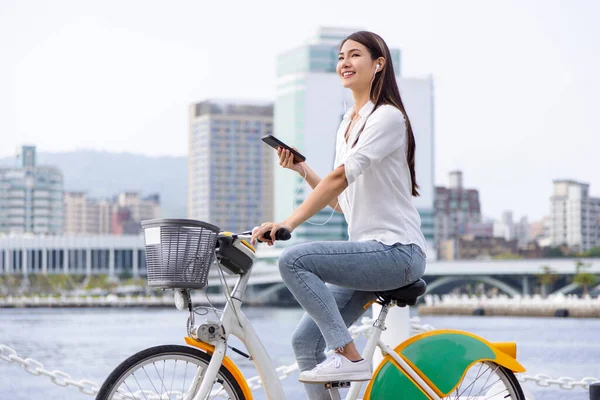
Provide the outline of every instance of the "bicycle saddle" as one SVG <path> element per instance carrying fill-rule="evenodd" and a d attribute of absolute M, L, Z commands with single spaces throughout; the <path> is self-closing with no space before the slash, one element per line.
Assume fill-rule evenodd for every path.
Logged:
<path fill-rule="evenodd" d="M 425 281 L 421 279 L 408 285 L 396 289 L 380 292 L 375 292 L 376 294 L 384 303 L 388 304 L 392 301 L 396 301 L 397 305 L 401 307 L 408 305 L 415 305 L 419 297 L 423 295 L 426 291 L 427 286 Z"/>

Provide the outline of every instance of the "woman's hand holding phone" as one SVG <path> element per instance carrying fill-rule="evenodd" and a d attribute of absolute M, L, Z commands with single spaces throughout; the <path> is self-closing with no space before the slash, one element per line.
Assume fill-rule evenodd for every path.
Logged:
<path fill-rule="evenodd" d="M 303 168 L 305 163 L 303 162 L 294 163 L 294 156 L 292 152 L 282 147 L 277 147 L 277 154 L 279 158 L 279 165 L 283 167 L 294 171 L 302 175 L 305 173 Z M 298 151 L 295 147 L 291 147 L 295 150 Z"/>

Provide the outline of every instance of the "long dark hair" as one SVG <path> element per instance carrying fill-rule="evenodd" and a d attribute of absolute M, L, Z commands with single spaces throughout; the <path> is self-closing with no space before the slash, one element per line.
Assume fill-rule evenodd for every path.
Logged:
<path fill-rule="evenodd" d="M 342 41 L 340 45 L 340 49 L 348 39 L 358 42 L 368 49 L 373 60 L 383 57 L 386 61 L 382 71 L 377 73 L 371 86 L 370 99 L 374 104 L 373 112 L 381 105 L 391 105 L 397 108 L 403 113 L 406 122 L 407 134 L 408 138 L 407 145 L 407 160 L 410 172 L 412 185 L 412 196 L 419 196 L 418 185 L 416 181 L 415 168 L 415 141 L 410 121 L 404 107 L 398 88 L 389 49 L 384 40 L 377 34 L 367 31 L 360 31 L 352 34 Z M 356 141 L 361 136 L 359 131 Z"/>

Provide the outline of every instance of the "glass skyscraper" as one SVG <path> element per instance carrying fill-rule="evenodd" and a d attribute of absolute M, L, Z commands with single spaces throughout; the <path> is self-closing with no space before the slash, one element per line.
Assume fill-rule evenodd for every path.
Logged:
<path fill-rule="evenodd" d="M 277 61 L 277 83 L 274 116 L 275 136 L 290 145 L 297 147 L 307 158 L 307 163 L 322 178 L 332 171 L 334 162 L 336 133 L 343 116 L 353 103 L 351 91 L 343 88 L 336 71 L 340 42 L 357 29 L 320 28 L 307 42 L 280 55 Z M 434 233 L 433 200 L 434 196 L 433 155 L 433 87 L 431 78 L 413 79 L 401 77 L 401 53 L 399 49 L 389 49 L 401 94 L 414 131 L 416 142 L 416 170 L 421 196 L 413 199 L 422 217 L 422 229 L 427 240 L 432 246 Z M 275 165 L 275 221 L 283 221 L 312 189 L 295 173 Z M 347 240 L 347 227 L 343 215 L 336 212 L 328 223 L 322 226 L 306 223 L 297 228 L 294 236 L 296 241 L 333 240 Z M 333 210 L 327 207 L 309 220 L 316 224 L 325 222 Z"/>

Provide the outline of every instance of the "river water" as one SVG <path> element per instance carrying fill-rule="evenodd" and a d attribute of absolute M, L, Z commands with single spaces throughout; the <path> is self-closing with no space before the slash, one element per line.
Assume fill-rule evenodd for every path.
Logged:
<path fill-rule="evenodd" d="M 16 350 L 21 357 L 34 359 L 43 363 L 46 369 L 66 372 L 76 380 L 86 379 L 101 383 L 120 362 L 137 351 L 157 344 L 183 344 L 187 314 L 171 309 L 93 309 L 0 309 L 0 342 Z M 516 341 L 518 345 L 518 359 L 528 370 L 529 375 L 541 373 L 554 377 L 567 376 L 579 379 L 588 376 L 600 378 L 600 320 L 585 319 L 519 318 L 510 317 L 428 316 L 421 320 L 436 327 L 467 330 L 491 341 Z M 303 311 L 296 308 L 257 308 L 247 307 L 244 311 L 251 320 L 277 366 L 293 364 L 290 337 Z M 0 400 L 90 400 L 94 397 L 82 394 L 74 388 L 62 388 L 55 385 L 46 377 L 36 377 L 11 364 L 0 361 Z M 528 382 L 523 387 L 538 400 L 589 400 L 588 392 L 580 388 L 567 391 L 556 387 L 542 388 Z M 296 373 L 283 381 L 287 400 L 305 399 Z M 239 365 L 247 378 L 256 375 L 251 362 L 231 352 L 230 357 Z M 256 390 L 255 399 L 265 399 L 264 392 Z"/>

